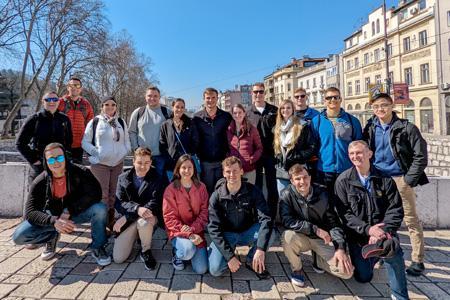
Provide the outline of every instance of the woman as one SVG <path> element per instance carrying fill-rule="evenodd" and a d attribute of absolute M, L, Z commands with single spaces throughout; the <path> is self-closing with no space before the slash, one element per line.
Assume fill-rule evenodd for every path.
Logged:
<path fill-rule="evenodd" d="M 89 155 L 89 161 L 91 164 L 91 171 L 101 185 L 103 202 L 108 206 L 108 226 L 111 230 L 114 220 L 114 206 L 116 189 L 118 177 L 122 171 L 124 158 L 131 151 L 131 147 L 126 124 L 118 115 L 117 110 L 117 104 L 114 97 L 108 96 L 102 99 L 101 108 L 101 113 L 89 122 L 86 128 L 82 141 L 82 147 Z"/>
<path fill-rule="evenodd" d="M 260 158 L 263 152 L 263 148 L 257 128 L 248 122 L 244 107 L 240 104 L 235 104 L 232 109 L 232 115 L 233 119 L 228 127 L 227 134 L 230 151 L 228 156 L 233 156 L 237 157 L 241 160 L 244 172 L 244 176 L 248 182 L 255 184 L 256 176 L 256 163 Z"/>
<path fill-rule="evenodd" d="M 158 175 L 156 170 L 151 168 L 152 161 L 151 152 L 148 148 L 139 147 L 135 150 L 133 160 L 133 168 L 125 172 L 120 175 L 117 189 L 117 199 L 115 205 L 118 214 L 122 215 L 115 223 L 113 229 L 119 234 L 115 241 L 113 251 L 113 258 L 116 263 L 121 263 L 125 261 L 131 253 L 135 240 L 139 237 L 141 244 L 142 251 L 140 256 L 144 264 L 146 269 L 151 270 L 155 269 L 156 263 L 151 251 L 151 244 L 154 227 L 161 218 L 161 205 L 164 189 L 167 185 L 167 181 L 166 177 Z"/>
<path fill-rule="evenodd" d="M 314 140 L 309 127 L 307 124 L 301 125 L 299 119 L 294 114 L 295 108 L 293 102 L 290 100 L 283 100 L 280 105 L 277 114 L 276 123 L 274 131 L 274 149 L 276 160 L 277 187 L 279 192 L 287 186 L 290 183 L 288 171 L 290 167 L 296 163 L 305 164 L 312 158 L 315 153 L 316 146 L 315 148 Z"/>
<path fill-rule="evenodd" d="M 160 146 L 159 146 L 161 154 L 166 158 L 166 172 L 170 181 L 172 178 L 173 170 L 178 159 L 184 154 L 189 154 L 193 155 L 195 152 L 195 147 L 198 143 L 198 136 L 196 131 L 192 126 L 191 120 L 185 113 L 185 101 L 178 97 L 172 104 L 173 114 L 173 118 L 167 120 L 161 125 L 160 142 Z M 198 164 L 197 158 L 194 156 L 194 161 Z"/>
<path fill-rule="evenodd" d="M 172 244 L 174 256 L 171 261 L 175 270 L 183 270 L 186 264 L 183 262 L 191 260 L 193 271 L 200 274 L 206 273 L 208 269 L 208 262 L 204 232 L 208 219 L 208 193 L 204 184 L 199 181 L 194 162 L 190 155 L 182 155 L 177 162 L 174 170 L 173 181 L 165 190 L 163 198 L 163 216 L 166 227 L 167 234 Z"/>

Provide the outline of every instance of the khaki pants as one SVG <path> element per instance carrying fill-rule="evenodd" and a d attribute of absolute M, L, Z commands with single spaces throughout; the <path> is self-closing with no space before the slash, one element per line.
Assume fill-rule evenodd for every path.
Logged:
<path fill-rule="evenodd" d="M 292 271 L 297 271 L 301 270 L 303 266 L 300 257 L 299 258 L 300 253 L 312 250 L 317 254 L 317 263 L 318 267 L 331 274 L 340 278 L 347 279 L 351 278 L 353 274 L 347 274 L 339 271 L 338 266 L 334 264 L 331 260 L 334 255 L 335 250 L 333 246 L 327 245 L 324 243 L 322 239 L 312 239 L 303 234 L 297 233 L 292 230 L 287 230 L 283 232 L 282 241 L 284 252 L 290 264 Z"/>
<path fill-rule="evenodd" d="M 153 232 L 153 229 L 158 220 L 154 216 L 148 220 L 140 218 L 123 231 L 115 240 L 113 251 L 113 258 L 116 263 L 121 263 L 125 261 L 129 256 L 132 250 L 135 241 L 138 234 L 140 239 L 143 253 L 151 248 L 151 244 Z"/>
<path fill-rule="evenodd" d="M 418 217 L 416 209 L 416 195 L 412 187 L 407 184 L 404 180 L 403 175 L 398 177 L 393 177 L 396 184 L 401 197 L 404 211 L 404 221 L 408 229 L 410 237 L 412 248 L 412 261 L 421 263 L 424 259 L 424 243 L 423 230 Z"/>

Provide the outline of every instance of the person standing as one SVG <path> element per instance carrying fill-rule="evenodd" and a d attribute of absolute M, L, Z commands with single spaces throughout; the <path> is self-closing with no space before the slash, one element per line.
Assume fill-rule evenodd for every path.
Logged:
<path fill-rule="evenodd" d="M 314 117 L 319 114 L 319 112 L 313 108 L 309 107 L 308 104 L 308 96 L 305 89 L 301 87 L 295 90 L 294 93 L 295 110 L 295 114 L 300 120 L 309 124 Z"/>

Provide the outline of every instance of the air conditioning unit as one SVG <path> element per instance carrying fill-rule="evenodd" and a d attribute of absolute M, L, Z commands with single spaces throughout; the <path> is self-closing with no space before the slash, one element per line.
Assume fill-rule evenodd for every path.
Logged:
<path fill-rule="evenodd" d="M 413 15 L 417 13 L 418 12 L 418 8 L 417 7 L 413 7 L 410 11 L 411 14 Z"/>
<path fill-rule="evenodd" d="M 442 84 L 441 85 L 441 89 L 444 90 L 449 90 L 450 88 L 450 83 L 444 83 Z"/>

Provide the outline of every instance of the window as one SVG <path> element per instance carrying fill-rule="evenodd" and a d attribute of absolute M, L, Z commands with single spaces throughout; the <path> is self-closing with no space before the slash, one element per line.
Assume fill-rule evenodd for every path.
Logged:
<path fill-rule="evenodd" d="M 380 31 L 380 22 L 378 18 L 376 21 L 376 32 L 379 33 Z"/>
<path fill-rule="evenodd" d="M 368 32 L 364 31 L 364 39 L 367 39 L 367 33 Z"/>
<path fill-rule="evenodd" d="M 391 43 L 387 45 L 387 54 L 388 58 L 391 58 L 393 53 L 392 52 L 393 48 L 392 47 L 392 43 Z"/>
<path fill-rule="evenodd" d="M 351 69 L 351 61 L 349 60 L 347 60 L 347 71 Z"/>
<path fill-rule="evenodd" d="M 366 77 L 368 78 L 365 78 L 365 82 L 364 91 L 366 94 L 369 90 L 370 81 L 370 77 Z"/>
<path fill-rule="evenodd" d="M 419 46 L 421 47 L 427 45 L 427 31 L 425 30 L 420 32 L 419 33 Z"/>
<path fill-rule="evenodd" d="M 355 95 L 359 95 L 360 93 L 360 80 L 356 80 L 355 83 Z"/>
<path fill-rule="evenodd" d="M 375 22 L 372 22 L 371 26 L 372 24 L 372 36 L 375 35 Z"/>
<path fill-rule="evenodd" d="M 408 18 L 408 8 L 407 8 L 405 9 L 404 9 L 401 11 L 399 17 L 400 15 L 400 22 L 401 22 Z"/>
<path fill-rule="evenodd" d="M 377 62 L 380 60 L 380 49 L 375 49 L 374 52 L 374 61 Z"/>
<path fill-rule="evenodd" d="M 404 70 L 405 84 L 406 82 L 409 86 L 413 85 L 413 84 L 412 67 L 408 67 L 410 68 L 405 68 Z"/>
<path fill-rule="evenodd" d="M 392 84 L 394 82 L 394 78 L 393 71 L 390 71 L 389 74 L 390 83 Z"/>
<path fill-rule="evenodd" d="M 300 87 L 304 88 L 303 87 L 303 81 L 300 82 Z"/>
<path fill-rule="evenodd" d="M 324 78 L 322 74 L 320 77 L 320 84 L 323 85 L 324 83 Z"/>
<path fill-rule="evenodd" d="M 316 86 L 316 78 L 313 78 L 313 88 L 317 87 Z"/>
<path fill-rule="evenodd" d="M 285 86 L 281 85 L 281 93 L 284 93 L 284 87 Z"/>
<path fill-rule="evenodd" d="M 425 64 L 420 65 L 420 69 L 421 83 L 422 84 L 430 83 L 430 77 L 429 68 L 429 64 L 427 63 Z"/>
<path fill-rule="evenodd" d="M 309 80 L 307 80 L 306 83 L 306 88 L 309 89 L 310 88 L 309 85 Z"/>
<path fill-rule="evenodd" d="M 376 75 L 375 77 L 375 81 L 377 84 L 381 84 L 381 75 Z"/>
<path fill-rule="evenodd" d="M 410 51 L 411 47 L 410 42 L 410 37 L 407 37 L 403 39 L 403 48 L 404 52 L 406 52 Z"/>
<path fill-rule="evenodd" d="M 354 59 L 354 64 L 355 68 L 358 68 L 359 66 L 359 59 L 360 58 L 356 57 Z"/>
<path fill-rule="evenodd" d="M 426 0 L 420 0 L 419 3 L 419 10 L 422 10 L 426 8 Z"/>
<path fill-rule="evenodd" d="M 364 55 L 364 65 L 370 64 L 369 63 L 369 55 L 370 54 L 366 53 Z"/>
<path fill-rule="evenodd" d="M 348 96 L 352 96 L 352 82 L 348 82 L 347 85 L 347 94 Z"/>
<path fill-rule="evenodd" d="M 291 83 L 288 83 L 287 86 L 287 90 L 288 92 L 291 91 Z"/>
<path fill-rule="evenodd" d="M 450 26 L 450 11 L 447 11 L 447 24 L 449 28 Z"/>

